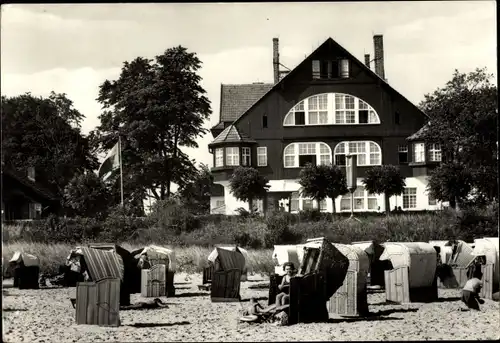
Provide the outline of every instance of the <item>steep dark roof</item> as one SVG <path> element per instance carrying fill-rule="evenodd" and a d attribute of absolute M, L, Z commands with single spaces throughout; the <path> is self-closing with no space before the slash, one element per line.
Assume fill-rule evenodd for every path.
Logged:
<path fill-rule="evenodd" d="M 255 141 L 251 139 L 247 136 L 246 135 L 239 132 L 237 128 L 233 125 L 230 125 L 219 134 L 209 145 L 210 146 L 216 144 L 230 142 L 243 142 L 254 143 Z"/>
<path fill-rule="evenodd" d="M 407 138 L 408 141 L 412 141 L 419 140 L 423 138 L 423 134 L 429 129 L 430 124 L 428 123 L 423 126 L 423 127 L 413 134 Z"/>
<path fill-rule="evenodd" d="M 253 83 L 251 84 L 221 84 L 221 93 L 220 116 L 220 122 L 232 122 L 244 113 L 258 100 L 272 88 L 274 84 L 258 83 Z"/>
<path fill-rule="evenodd" d="M 233 125 L 239 120 L 252 108 L 259 102 L 267 96 L 271 91 L 279 86 L 293 74 L 304 64 L 308 61 L 311 56 L 319 50 L 323 48 L 327 43 L 332 43 L 348 56 L 351 60 L 356 62 L 356 63 L 373 77 L 374 77 L 384 86 L 390 91 L 394 92 L 400 97 L 409 103 L 409 104 L 422 113 L 427 117 L 429 116 L 425 113 L 390 85 L 382 78 L 363 63 L 338 43 L 330 37 L 322 44 L 310 54 L 301 62 L 293 69 L 276 83 L 269 88 L 269 90 L 253 103 L 253 104 L 234 120 Z"/>
<path fill-rule="evenodd" d="M 37 183 L 32 181 L 23 175 L 19 172 L 9 167 L 2 165 L 2 184 L 3 182 L 4 176 L 8 176 L 34 191 L 36 193 L 47 200 L 54 201 L 58 200 L 56 196 L 53 193 Z"/>

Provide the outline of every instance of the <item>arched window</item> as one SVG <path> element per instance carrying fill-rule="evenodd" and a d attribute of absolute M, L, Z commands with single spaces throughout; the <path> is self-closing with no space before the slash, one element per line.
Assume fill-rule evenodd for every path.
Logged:
<path fill-rule="evenodd" d="M 353 154 L 357 155 L 357 166 L 366 166 L 381 165 L 382 161 L 382 155 L 380 146 L 376 143 L 372 141 L 344 141 L 337 144 L 334 150 L 334 154 L 335 164 L 343 166 L 346 165 L 346 161 L 345 154 Z"/>
<path fill-rule="evenodd" d="M 293 168 L 302 167 L 311 162 L 313 165 L 328 164 L 332 164 L 332 156 L 331 149 L 326 143 L 320 142 L 302 142 L 298 143 L 291 143 L 285 147 L 283 157 L 285 168 Z"/>
<path fill-rule="evenodd" d="M 307 98 L 301 101 L 288 112 L 284 119 L 283 126 L 290 126 L 313 125 L 349 125 L 380 124 L 380 118 L 374 109 L 367 103 L 361 99 L 348 94 L 338 93 L 322 93 Z"/>

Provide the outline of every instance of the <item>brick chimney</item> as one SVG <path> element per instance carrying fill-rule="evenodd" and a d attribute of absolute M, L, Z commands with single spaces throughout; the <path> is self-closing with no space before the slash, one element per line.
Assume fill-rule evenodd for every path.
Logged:
<path fill-rule="evenodd" d="M 364 61 L 366 62 L 364 62 L 367 67 L 370 68 L 370 54 L 365 54 L 364 57 Z"/>
<path fill-rule="evenodd" d="M 277 38 L 273 38 L 273 68 L 274 84 L 278 83 L 280 79 L 279 66 L 279 39 Z"/>
<path fill-rule="evenodd" d="M 378 76 L 384 80 L 385 80 L 384 59 L 383 40 L 383 36 L 381 35 L 375 35 L 373 36 L 374 46 L 375 72 Z"/>

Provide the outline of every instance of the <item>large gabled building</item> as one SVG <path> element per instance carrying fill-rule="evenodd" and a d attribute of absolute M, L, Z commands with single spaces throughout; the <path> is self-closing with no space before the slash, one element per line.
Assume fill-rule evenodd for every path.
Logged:
<path fill-rule="evenodd" d="M 273 38 L 273 62 L 274 84 L 257 83 L 240 85 L 221 85 L 220 122 L 212 128 L 214 140 L 208 145 L 214 159 L 213 175 L 216 184 L 212 196 L 212 212 L 235 214 L 235 210 L 240 207 L 248 209 L 248 204 L 236 199 L 230 191 L 229 179 L 235 167 L 242 165 L 255 167 L 271 181 L 267 201 L 258 201 L 257 206 L 260 210 L 276 208 L 281 203 L 292 212 L 314 208 L 316 203 L 300 195 L 298 179 L 301 168 L 308 163 L 323 164 L 335 164 L 345 168 L 346 154 L 357 154 L 358 174 L 354 211 L 385 211 L 383 195 L 370 194 L 364 189 L 361 181 L 366 171 L 371 167 L 384 164 L 398 165 L 407 182 L 404 194 L 390 198 L 391 209 L 399 205 L 405 210 L 417 210 L 436 209 L 441 205 L 429 196 L 426 188 L 428 171 L 441 161 L 441 151 L 439 145 L 427 144 L 419 140 L 418 131 L 425 128 L 429 117 L 387 83 L 385 78 L 384 65 L 383 39 L 381 35 L 374 35 L 374 72 L 370 66 L 370 56 L 366 54 L 364 63 L 360 61 L 330 37 L 290 72 L 280 71 L 278 38 Z M 336 211 L 351 211 L 350 194 L 336 199 Z M 320 204 L 321 210 L 331 211 L 333 207 L 332 199 L 327 199 Z"/>

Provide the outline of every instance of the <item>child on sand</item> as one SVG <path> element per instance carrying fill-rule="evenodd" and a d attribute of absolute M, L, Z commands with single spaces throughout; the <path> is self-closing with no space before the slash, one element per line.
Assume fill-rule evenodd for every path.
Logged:
<path fill-rule="evenodd" d="M 482 287 L 482 280 L 481 282 L 482 274 L 480 270 L 476 270 L 472 278 L 467 281 L 462 291 L 462 296 L 461 300 L 466 304 L 469 309 L 480 310 L 479 304 L 484 304 L 484 300 L 480 299 L 479 294 Z"/>

